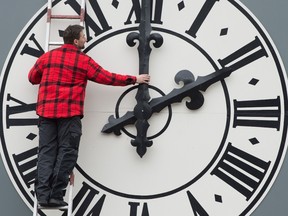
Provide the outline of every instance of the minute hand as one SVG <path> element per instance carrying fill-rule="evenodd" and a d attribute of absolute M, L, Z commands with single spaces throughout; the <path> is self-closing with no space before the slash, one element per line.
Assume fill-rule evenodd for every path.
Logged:
<path fill-rule="evenodd" d="M 189 71 L 181 71 L 176 75 L 175 79 L 177 79 L 184 82 L 184 87 L 177 89 L 173 89 L 171 92 L 164 96 L 152 99 L 149 103 L 152 111 L 152 113 L 159 112 L 164 108 L 168 106 L 173 103 L 180 102 L 187 96 L 192 97 L 194 93 L 200 90 L 204 91 L 211 85 L 227 77 L 232 73 L 232 68 L 223 68 L 205 76 L 199 76 L 195 82 L 191 78 L 186 79 L 193 74 Z M 109 118 L 109 123 L 105 124 L 102 130 L 105 133 L 109 133 L 113 132 L 117 135 L 120 135 L 119 131 L 125 126 L 130 124 L 134 124 L 137 120 L 134 115 L 134 113 L 130 111 L 121 117 L 116 119 L 115 117 L 111 116 Z"/>
<path fill-rule="evenodd" d="M 225 68 L 223 68 L 205 76 L 200 76 L 194 81 L 185 79 L 189 73 L 192 75 L 190 71 L 186 71 L 188 70 L 178 72 L 175 79 L 179 76 L 178 80 L 183 81 L 185 85 L 181 88 L 177 89 L 173 89 L 171 92 L 164 96 L 152 99 L 149 104 L 150 104 L 153 113 L 155 112 L 159 112 L 164 108 L 168 106 L 173 103 L 181 102 L 185 97 L 193 97 L 193 94 L 200 90 L 201 91 L 206 91 L 207 88 L 211 85 L 227 77 L 232 73 L 232 69 L 224 67 Z M 182 76 L 179 74 L 186 74 L 186 76 Z"/>

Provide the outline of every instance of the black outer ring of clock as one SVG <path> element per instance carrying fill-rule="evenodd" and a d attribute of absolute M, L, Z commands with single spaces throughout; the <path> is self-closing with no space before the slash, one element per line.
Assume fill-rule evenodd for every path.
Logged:
<path fill-rule="evenodd" d="M 30 196 L 24 188 L 17 176 L 16 171 L 13 167 L 12 162 L 9 157 L 9 154 L 6 147 L 6 143 L 4 134 L 3 116 L 5 119 L 5 109 L 3 109 L 3 105 L 5 98 L 4 94 L 7 80 L 10 68 L 17 53 L 20 48 L 22 43 L 32 29 L 42 17 L 46 14 L 47 10 L 48 9 L 44 8 L 39 13 L 36 18 L 32 21 L 23 33 L 19 39 L 14 48 L 10 58 L 7 63 L 6 70 L 2 72 L 2 79 L 0 95 L 1 110 L 0 121 L 3 127 L 0 128 L 0 135 L 3 152 L 9 171 L 22 194 L 32 207 L 33 205 L 33 201 Z M 259 25 L 245 9 L 238 3 L 233 0 L 227 0 L 246 16 L 258 31 L 258 33 L 262 36 L 272 55 L 278 70 L 278 74 L 280 79 L 283 93 L 284 108 L 284 112 L 283 116 L 287 116 L 287 105 L 288 107 L 287 92 L 286 85 L 282 69 L 277 55 L 270 41 Z M 285 149 L 285 145 L 287 132 L 287 118 L 283 118 L 283 130 L 282 134 L 281 145 L 279 149 L 277 158 L 276 159 L 272 170 L 270 173 L 268 178 L 258 194 L 250 204 L 240 215 L 244 215 L 248 213 L 264 194 L 267 188 L 271 183 L 271 182 L 279 168 L 279 164 L 282 160 L 284 156 L 282 153 Z M 129 198 L 146 199 L 157 198 L 159 197 L 154 197 L 140 196 L 136 197 L 132 195 L 128 195 L 116 193 L 113 194 Z M 111 193 L 115 192 L 96 182 L 92 179 L 92 182 L 96 183 L 96 185 L 105 190 Z M 56 0 L 52 2 L 53 6 L 57 4 L 62 0 Z M 77 164 L 76 167 L 83 174 L 81 169 Z M 42 215 L 45 215 L 41 212 L 38 212 Z M 87 176 L 90 181 L 91 177 Z M 130 28 L 134 30 L 138 28 Z"/>
<path fill-rule="evenodd" d="M 284 156 L 283 153 L 285 149 L 285 145 L 287 133 L 287 109 L 288 105 L 287 92 L 286 85 L 282 69 L 277 55 L 270 41 L 262 29 L 259 25 L 247 11 L 239 4 L 233 0 L 228 0 L 231 4 L 235 6 L 253 25 L 264 40 L 270 51 L 277 67 L 278 73 L 281 83 L 283 93 L 284 109 L 283 127 L 281 143 L 276 160 L 275 161 L 273 168 L 269 174 L 269 176 L 265 182 L 261 189 L 257 195 L 252 201 L 248 207 L 240 214 L 240 216 L 245 215 L 252 209 L 264 194 L 267 188 L 268 188 L 272 181 L 275 174 L 278 171 L 279 167 L 280 169 L 279 164 Z"/>

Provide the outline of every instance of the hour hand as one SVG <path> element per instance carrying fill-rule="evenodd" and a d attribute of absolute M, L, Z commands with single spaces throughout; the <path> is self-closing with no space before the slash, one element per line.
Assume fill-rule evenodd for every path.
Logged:
<path fill-rule="evenodd" d="M 178 103 L 182 101 L 186 97 L 190 97 L 191 101 L 186 103 L 186 106 L 190 109 L 196 109 L 201 107 L 204 101 L 201 91 L 205 91 L 211 85 L 227 77 L 234 71 L 230 68 L 225 67 L 205 76 L 199 76 L 195 81 L 193 74 L 187 70 L 183 70 L 177 73 L 175 77 L 176 84 L 182 81 L 184 83 L 183 87 L 178 89 L 174 89 L 169 93 L 165 96 L 152 99 L 149 103 L 152 113 L 159 112 L 164 108 L 168 106 L 173 103 Z M 112 116 L 109 117 L 109 122 L 103 127 L 102 132 L 107 133 L 113 132 L 117 135 L 120 135 L 120 131 L 124 126 L 135 123 L 136 118 L 133 112 L 128 112 L 121 117 L 116 119 Z"/>

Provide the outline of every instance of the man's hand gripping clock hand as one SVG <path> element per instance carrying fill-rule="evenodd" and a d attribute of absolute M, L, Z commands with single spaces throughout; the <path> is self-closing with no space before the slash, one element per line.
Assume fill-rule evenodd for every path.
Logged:
<path fill-rule="evenodd" d="M 137 76 L 136 77 L 136 83 L 140 84 L 145 83 L 145 84 L 149 84 L 150 80 L 150 75 L 148 74 L 141 74 Z"/>

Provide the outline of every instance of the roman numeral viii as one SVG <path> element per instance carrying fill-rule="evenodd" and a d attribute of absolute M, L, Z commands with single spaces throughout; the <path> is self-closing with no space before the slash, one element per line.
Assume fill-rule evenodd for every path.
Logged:
<path fill-rule="evenodd" d="M 224 181 L 247 198 L 246 199 L 247 201 L 251 197 L 258 187 L 263 179 L 269 167 L 270 161 L 266 162 L 233 146 L 230 142 L 222 158 L 219 162 L 215 168 L 211 173 L 211 175 L 215 175 Z"/>

